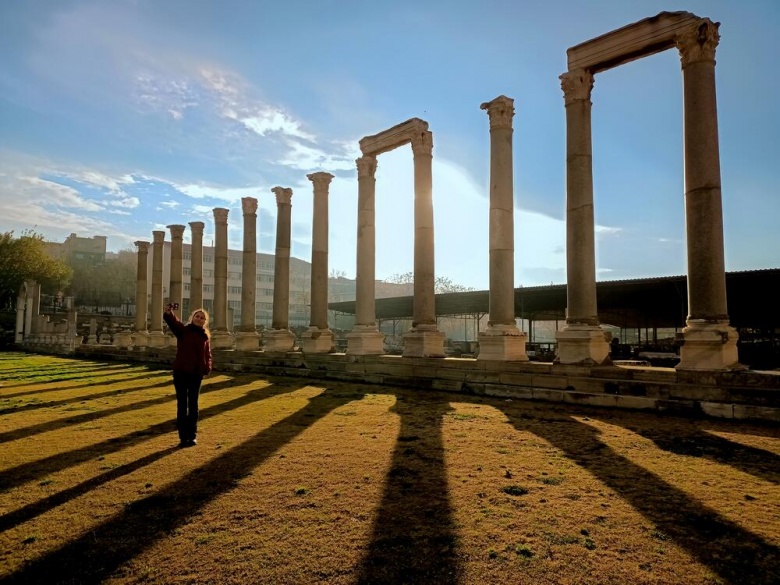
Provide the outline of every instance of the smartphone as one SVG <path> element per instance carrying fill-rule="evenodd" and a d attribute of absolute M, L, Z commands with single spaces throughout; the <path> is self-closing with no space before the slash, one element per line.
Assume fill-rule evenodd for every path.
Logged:
<path fill-rule="evenodd" d="M 168 309 L 174 310 L 178 310 L 179 308 L 179 303 L 171 303 L 167 305 Z"/>

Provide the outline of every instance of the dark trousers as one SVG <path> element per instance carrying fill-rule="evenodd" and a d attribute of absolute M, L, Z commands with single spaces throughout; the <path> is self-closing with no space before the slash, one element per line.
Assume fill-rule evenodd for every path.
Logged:
<path fill-rule="evenodd" d="M 182 442 L 190 441 L 195 439 L 197 434 L 197 426 L 199 410 L 198 404 L 199 396 L 202 380 L 202 375 L 180 372 L 173 372 L 173 381 L 176 393 L 177 405 L 177 424 L 179 437 Z"/>

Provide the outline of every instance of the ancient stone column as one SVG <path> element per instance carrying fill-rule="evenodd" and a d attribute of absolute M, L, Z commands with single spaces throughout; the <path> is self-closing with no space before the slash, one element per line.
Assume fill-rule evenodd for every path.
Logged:
<path fill-rule="evenodd" d="M 358 215 L 356 269 L 356 321 L 353 330 L 346 335 L 348 343 L 347 354 L 356 355 L 383 354 L 384 350 L 383 343 L 384 336 L 378 330 L 375 319 L 375 176 L 377 161 L 375 156 L 364 156 L 356 159 L 358 174 Z"/>
<path fill-rule="evenodd" d="M 595 233 L 593 199 L 591 130 L 591 105 L 590 97 L 593 85 L 592 72 L 582 69 L 568 72 L 560 76 L 565 101 L 567 132 L 566 184 L 567 270 L 567 315 L 565 328 L 555 334 L 558 344 L 558 355 L 556 361 L 562 364 L 574 364 L 591 365 L 604 363 L 609 357 L 609 346 L 604 331 L 600 328 L 597 310 L 595 260 Z"/>
<path fill-rule="evenodd" d="M 479 360 L 528 361 L 525 348 L 526 336 L 516 327 L 514 299 L 514 215 L 512 123 L 514 112 L 514 100 L 503 95 L 481 105 L 481 109 L 487 111 L 490 123 L 490 153 L 489 272 L 490 291 L 489 304 L 489 323 L 486 331 L 479 333 Z"/>
<path fill-rule="evenodd" d="M 190 313 L 203 307 L 203 239 L 204 223 L 198 221 L 188 223 L 191 229 L 192 239 L 191 249 L 190 288 L 190 301 L 189 305 Z"/>
<path fill-rule="evenodd" d="M 256 231 L 258 202 L 256 198 L 246 197 L 242 200 L 243 224 L 242 290 L 241 301 L 241 322 L 236 337 L 236 349 L 247 351 L 259 351 L 260 337 L 256 330 L 255 318 L 256 312 L 256 294 L 257 278 L 256 274 L 257 256 Z"/>
<path fill-rule="evenodd" d="M 171 236 L 170 261 L 169 300 L 170 303 L 179 305 L 179 315 L 184 311 L 183 302 L 183 237 L 185 225 L 169 225 L 165 226 L 170 230 Z"/>
<path fill-rule="evenodd" d="M 213 212 L 215 224 L 215 264 L 214 287 L 214 309 L 211 317 L 212 347 L 216 349 L 233 349 L 234 342 L 233 337 L 228 328 L 227 318 L 228 314 L 227 307 L 227 283 L 228 261 L 228 208 L 214 208 Z"/>
<path fill-rule="evenodd" d="M 273 298 L 272 328 L 264 333 L 265 351 L 270 352 L 285 352 L 290 351 L 294 348 L 295 336 L 289 329 L 289 287 L 291 235 L 291 205 L 292 189 L 276 186 L 271 191 L 276 195 L 277 209 L 276 241 Z"/>
<path fill-rule="evenodd" d="M 165 231 L 153 231 L 152 260 L 151 314 L 148 342 L 150 347 L 162 347 L 168 344 L 163 332 L 162 325 L 163 299 L 163 259 Z"/>
<path fill-rule="evenodd" d="M 143 348 L 147 346 L 149 341 L 147 326 L 148 302 L 148 256 L 149 242 L 145 241 L 136 241 L 135 245 L 137 248 L 137 276 L 135 301 L 136 309 L 133 340 L 134 347 L 139 348 Z"/>
<path fill-rule="evenodd" d="M 684 118 L 684 168 L 689 311 L 680 352 L 679 370 L 710 370 L 739 369 L 743 367 L 738 363 L 737 332 L 729 323 L 727 308 L 718 130 L 715 75 L 715 52 L 719 41 L 718 24 L 706 19 L 678 37 L 677 46 L 680 52 L 683 78 Z"/>
<path fill-rule="evenodd" d="M 334 350 L 334 337 L 328 326 L 327 312 L 328 292 L 328 246 L 329 212 L 328 205 L 329 185 L 334 176 L 326 172 L 319 172 L 306 175 L 313 184 L 313 214 L 312 237 L 311 288 L 310 327 L 302 336 L 302 352 L 307 353 L 327 353 Z"/>
<path fill-rule="evenodd" d="M 16 320 L 14 340 L 15 343 L 19 344 L 24 341 L 25 329 L 24 330 L 25 316 L 26 293 L 23 293 L 25 287 L 21 287 L 18 296 L 17 294 L 16 315 Z"/>
<path fill-rule="evenodd" d="M 432 195 L 432 151 L 433 145 L 432 132 L 426 130 L 413 135 L 411 142 L 414 159 L 414 223 L 415 227 L 414 240 L 414 288 L 412 329 L 404 335 L 404 345 L 403 356 L 408 357 L 444 357 L 444 334 L 438 331 L 436 322 L 435 307 L 434 242 L 433 206 Z"/>

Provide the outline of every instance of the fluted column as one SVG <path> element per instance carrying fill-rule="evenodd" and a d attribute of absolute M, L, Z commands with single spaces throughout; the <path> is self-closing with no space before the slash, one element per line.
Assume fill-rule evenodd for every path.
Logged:
<path fill-rule="evenodd" d="M 292 189 L 276 186 L 271 191 L 275 194 L 277 207 L 276 241 L 273 297 L 272 328 L 264 333 L 265 350 L 269 352 L 284 352 L 293 350 L 295 340 L 295 336 L 289 329 L 289 306 L 291 227 L 291 205 Z"/>
<path fill-rule="evenodd" d="M 383 354 L 383 343 L 384 336 L 378 331 L 375 320 L 375 176 L 377 161 L 375 156 L 364 156 L 356 159 L 358 174 L 358 215 L 356 269 L 356 321 L 353 330 L 346 336 L 348 341 L 347 353 L 353 355 Z"/>
<path fill-rule="evenodd" d="M 257 255 L 256 234 L 257 214 L 258 202 L 256 198 L 246 197 L 242 200 L 243 224 L 242 292 L 241 299 L 241 323 L 236 336 L 236 348 L 241 350 L 250 351 L 258 350 L 260 338 L 256 330 L 255 318 L 256 312 L 256 292 L 257 280 L 256 273 Z"/>
<path fill-rule="evenodd" d="M 205 224 L 199 221 L 189 223 L 192 237 L 191 252 L 190 283 L 190 300 L 189 307 L 191 312 L 203 307 L 203 235 Z"/>
<path fill-rule="evenodd" d="M 595 260 L 595 234 L 593 198 L 591 129 L 591 93 L 593 85 L 593 75 L 589 70 L 568 71 L 560 77 L 565 100 L 567 133 L 566 183 L 567 273 L 567 315 L 565 328 L 555 334 L 558 341 L 558 356 L 555 361 L 564 364 L 578 364 L 587 365 L 600 364 L 608 360 L 609 348 L 604 332 L 600 329 L 597 310 Z"/>
<path fill-rule="evenodd" d="M 328 205 L 329 185 L 335 175 L 325 172 L 319 172 L 306 175 L 313 184 L 313 205 L 311 285 L 310 327 L 302 336 L 302 352 L 307 353 L 327 353 L 334 350 L 334 337 L 328 326 L 327 312 L 328 290 L 328 246 L 329 212 Z"/>
<path fill-rule="evenodd" d="M 490 285 L 489 308 L 489 323 L 486 331 L 479 333 L 479 360 L 528 361 L 525 347 L 526 337 L 516 326 L 514 299 L 514 202 L 513 175 L 513 132 L 514 100 L 503 95 L 481 105 L 481 109 L 486 110 L 489 117 L 490 127 L 489 255 L 489 279 Z"/>
<path fill-rule="evenodd" d="M 680 354 L 681 360 L 677 368 L 683 370 L 738 369 L 737 331 L 728 325 L 721 186 L 715 75 L 715 52 L 719 41 L 718 24 L 705 19 L 678 37 L 677 46 L 680 52 L 683 78 L 684 122 L 684 175 L 688 276 L 688 303 L 689 311 Z"/>
<path fill-rule="evenodd" d="M 137 267 L 136 290 L 135 301 L 136 309 L 133 340 L 133 345 L 137 348 L 142 348 L 148 345 L 147 317 L 148 309 L 148 252 L 150 243 L 146 241 L 136 241 L 135 245 L 137 248 Z"/>
<path fill-rule="evenodd" d="M 414 162 L 414 280 L 413 319 L 411 332 L 405 334 L 403 355 L 407 357 L 444 357 L 444 334 L 437 330 L 435 310 L 434 225 L 432 190 L 432 153 L 433 143 L 432 132 L 426 130 L 413 135 L 411 140 Z"/>
<path fill-rule="evenodd" d="M 171 235 L 169 289 L 169 303 L 178 303 L 180 308 L 180 312 L 183 311 L 183 237 L 185 225 L 168 225 Z"/>
<path fill-rule="evenodd" d="M 162 328 L 163 296 L 163 258 L 165 231 L 153 231 L 152 256 L 152 276 L 151 299 L 151 314 L 149 336 L 149 345 L 153 347 L 161 347 L 167 344 Z"/>
<path fill-rule="evenodd" d="M 217 349 L 229 349 L 233 347 L 233 337 L 228 329 L 227 292 L 228 250 L 228 208 L 213 208 L 215 227 L 215 245 L 214 308 L 212 318 L 212 346 Z"/>

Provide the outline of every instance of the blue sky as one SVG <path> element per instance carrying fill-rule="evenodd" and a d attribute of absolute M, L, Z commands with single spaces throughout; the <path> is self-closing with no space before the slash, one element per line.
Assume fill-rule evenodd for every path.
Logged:
<path fill-rule="evenodd" d="M 566 70 L 566 48 L 662 11 L 686 10 L 721 23 L 716 68 L 727 271 L 780 267 L 780 110 L 775 103 L 780 92 L 780 3 L 775 0 L 693 0 L 685 2 L 646 0 L 319 1 L 183 0 L 6 0 L 0 3 L 0 231 L 32 229 L 57 242 L 74 232 L 81 236 L 107 235 L 109 250 L 125 249 L 171 223 L 206 222 L 205 243 L 213 241 L 213 207 L 229 207 L 229 246 L 241 249 L 241 196 L 258 197 L 258 248 L 273 253 L 276 215 L 274 185 L 293 188 L 293 256 L 310 260 L 312 187 L 305 174 L 322 170 L 336 175 L 330 190 L 330 267 L 355 277 L 358 140 L 415 116 L 429 121 L 434 140 L 433 182 L 436 274 L 477 289 L 488 288 L 488 231 L 489 123 L 479 104 L 503 94 L 514 99 L 515 285 L 565 283 L 565 112 L 558 76 Z M 682 148 L 682 83 L 678 52 L 671 50 L 597 75 L 592 96 L 595 210 L 597 225 L 597 279 L 604 280 L 684 274 L 686 269 Z M 377 174 L 377 278 L 413 270 L 413 170 L 410 146 L 380 156 Z"/>

